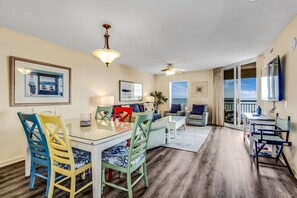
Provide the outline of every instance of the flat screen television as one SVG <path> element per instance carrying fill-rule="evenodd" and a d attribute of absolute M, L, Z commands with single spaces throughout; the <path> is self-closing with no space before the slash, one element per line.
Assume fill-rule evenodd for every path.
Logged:
<path fill-rule="evenodd" d="M 261 98 L 262 100 L 275 101 L 279 101 L 283 100 L 283 70 L 282 65 L 281 65 L 279 56 L 275 58 L 262 68 L 261 77 Z"/>

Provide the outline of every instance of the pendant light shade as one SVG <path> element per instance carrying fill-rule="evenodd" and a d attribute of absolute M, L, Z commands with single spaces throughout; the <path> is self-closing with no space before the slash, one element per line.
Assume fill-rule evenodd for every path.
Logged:
<path fill-rule="evenodd" d="M 117 51 L 110 49 L 109 44 L 109 38 L 108 29 L 109 29 L 112 27 L 108 24 L 103 24 L 103 26 L 106 30 L 106 31 L 104 35 L 105 39 L 105 44 L 103 49 L 98 49 L 94 51 L 93 50 L 93 55 L 98 58 L 104 63 L 105 63 L 107 67 L 112 61 L 119 57 L 120 57 L 120 53 Z"/>

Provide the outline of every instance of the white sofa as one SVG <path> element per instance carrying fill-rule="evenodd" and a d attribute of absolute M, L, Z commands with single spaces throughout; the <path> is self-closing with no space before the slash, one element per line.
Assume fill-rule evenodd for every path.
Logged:
<path fill-rule="evenodd" d="M 156 120 L 156 121 L 152 123 L 148 141 L 147 149 L 152 149 L 160 146 L 166 143 L 166 135 L 168 131 L 167 124 L 167 123 L 161 120 Z"/>

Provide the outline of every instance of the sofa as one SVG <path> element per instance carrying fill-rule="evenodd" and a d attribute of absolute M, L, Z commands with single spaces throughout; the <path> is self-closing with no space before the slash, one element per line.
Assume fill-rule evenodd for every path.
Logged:
<path fill-rule="evenodd" d="M 185 104 L 173 104 L 172 103 L 171 108 L 172 109 L 164 111 L 164 116 L 185 116 Z"/>
<path fill-rule="evenodd" d="M 166 143 L 166 136 L 169 131 L 167 125 L 167 123 L 161 120 L 157 120 L 154 122 L 152 122 L 151 129 L 149 135 L 148 143 L 147 148 L 148 149 L 152 149 L 161 146 Z"/>
<path fill-rule="evenodd" d="M 157 120 L 161 118 L 161 115 L 159 111 L 155 110 L 154 111 L 153 103 L 136 103 L 132 104 L 128 104 L 114 105 L 113 109 L 117 106 L 128 107 L 132 107 L 132 122 L 134 122 L 138 114 L 140 114 L 144 112 L 149 112 L 153 111 L 154 112 L 153 117 L 153 121 Z"/>
<path fill-rule="evenodd" d="M 186 124 L 200 126 L 206 126 L 208 123 L 208 105 L 196 105 L 194 104 L 192 108 L 192 111 L 187 111 L 186 114 Z M 197 112 L 195 112 L 194 108 L 196 108 L 196 106 L 199 111 Z"/>

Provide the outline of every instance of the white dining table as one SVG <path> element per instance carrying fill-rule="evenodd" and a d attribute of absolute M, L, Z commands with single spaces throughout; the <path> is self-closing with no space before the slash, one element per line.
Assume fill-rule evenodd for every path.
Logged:
<path fill-rule="evenodd" d="M 70 138 L 72 147 L 91 152 L 92 168 L 93 194 L 94 198 L 101 198 L 101 169 L 102 151 L 119 143 L 131 138 L 133 123 L 127 123 L 115 121 L 103 120 L 92 120 L 91 126 L 87 127 L 81 127 L 79 118 L 75 119 L 66 119 L 65 122 Z M 25 175 L 30 177 L 31 163 L 31 158 L 30 151 L 31 150 L 27 149 L 26 164 L 26 168 Z"/>

